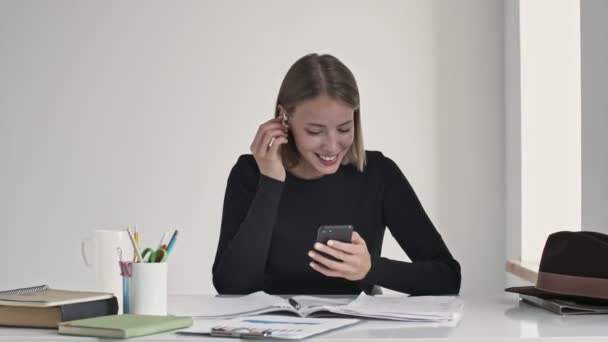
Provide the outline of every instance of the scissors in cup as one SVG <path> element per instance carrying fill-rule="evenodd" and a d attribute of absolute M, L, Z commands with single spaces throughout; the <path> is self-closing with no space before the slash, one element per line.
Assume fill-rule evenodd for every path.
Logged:
<path fill-rule="evenodd" d="M 147 248 L 143 250 L 142 255 L 142 259 L 145 259 L 147 254 L 150 253 L 147 261 L 152 263 L 155 262 L 165 262 L 167 258 L 168 254 L 167 250 L 164 248 L 159 248 L 155 250 L 151 248 Z"/>

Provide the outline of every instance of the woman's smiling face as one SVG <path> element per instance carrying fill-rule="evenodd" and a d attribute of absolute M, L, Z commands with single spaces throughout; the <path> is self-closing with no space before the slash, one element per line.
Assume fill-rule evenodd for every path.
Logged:
<path fill-rule="evenodd" d="M 301 157 L 299 163 L 290 171 L 300 178 L 313 179 L 335 173 L 351 147 L 354 139 L 354 108 L 340 101 L 335 100 L 325 95 L 321 95 L 297 105 L 288 119 L 288 124 L 295 141 L 296 147 Z"/>

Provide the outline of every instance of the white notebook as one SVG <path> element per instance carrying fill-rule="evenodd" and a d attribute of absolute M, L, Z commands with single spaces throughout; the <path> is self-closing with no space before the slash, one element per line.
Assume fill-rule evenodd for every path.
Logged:
<path fill-rule="evenodd" d="M 359 295 L 356 299 L 348 298 L 328 298 L 308 296 L 294 296 L 287 298 L 267 294 L 263 292 L 257 292 L 252 294 L 238 297 L 198 297 L 172 303 L 168 311 L 175 315 L 205 318 L 224 318 L 272 313 L 289 313 L 302 317 L 348 316 L 393 320 L 425 322 L 439 322 L 457 320 L 462 316 L 464 303 L 461 298 L 454 296 L 427 296 L 411 297 L 404 295 L 371 296 L 364 294 Z"/>
<path fill-rule="evenodd" d="M 45 285 L 37 286 L 4 291 L 0 291 L 0 305 L 32 307 L 48 307 L 106 299 L 113 297 L 111 293 L 88 292 L 52 289 Z"/>

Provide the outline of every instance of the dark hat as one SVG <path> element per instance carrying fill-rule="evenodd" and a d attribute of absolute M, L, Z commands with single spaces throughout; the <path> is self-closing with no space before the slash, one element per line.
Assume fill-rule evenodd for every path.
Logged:
<path fill-rule="evenodd" d="M 552 234 L 548 237 L 542 255 L 536 285 L 523 287 L 512 287 L 505 289 L 505 291 L 533 296 L 545 299 L 567 299 L 594 304 L 608 304 L 608 235 L 589 231 L 572 232 L 568 231 L 560 231 Z"/>

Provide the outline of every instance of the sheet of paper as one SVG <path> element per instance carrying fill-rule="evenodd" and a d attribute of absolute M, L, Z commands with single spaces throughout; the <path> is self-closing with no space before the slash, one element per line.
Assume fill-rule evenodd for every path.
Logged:
<path fill-rule="evenodd" d="M 461 298 L 453 296 L 418 296 L 414 297 L 404 296 L 369 296 L 365 294 L 361 294 L 358 298 L 347 305 L 342 307 L 328 307 L 327 309 L 334 312 L 359 316 L 364 316 L 385 319 L 391 319 L 413 321 L 438 321 L 457 320 L 462 314 L 464 303 Z"/>
<path fill-rule="evenodd" d="M 379 330 L 393 330 L 421 328 L 426 328 L 430 329 L 439 328 L 450 328 L 458 325 L 458 321 L 456 320 L 433 322 L 428 322 L 393 320 L 383 320 L 374 319 L 370 320 L 364 320 L 364 323 L 355 325 L 347 329 L 350 331 L 367 331 L 367 332 Z"/>
<path fill-rule="evenodd" d="M 262 312 L 272 307 L 285 307 L 286 301 L 279 297 L 270 295 L 263 292 L 257 292 L 249 295 L 234 297 L 210 297 L 206 296 L 178 298 L 170 304 L 169 309 L 170 314 L 178 316 L 205 317 L 224 317 L 236 316 L 246 314 L 253 314 Z"/>
<path fill-rule="evenodd" d="M 387 295 L 371 296 L 362 294 L 354 300 L 347 298 L 330 298 L 307 296 L 292 296 L 301 306 L 299 313 L 303 316 L 322 310 L 339 314 L 368 318 L 373 318 L 414 322 L 429 322 L 458 321 L 462 315 L 464 303 L 461 298 L 454 296 L 418 296 L 412 297 L 405 295 Z M 236 297 L 189 297 L 173 301 L 169 308 L 169 314 L 184 316 L 215 318 L 230 318 L 240 316 L 248 316 L 275 312 L 279 310 L 296 312 L 296 310 L 284 299 L 278 296 L 274 296 L 261 292 L 257 292 L 249 295 Z M 321 312 L 321 316 L 325 315 Z"/>
<path fill-rule="evenodd" d="M 217 327 L 221 327 L 227 330 L 236 329 L 243 332 L 250 331 L 270 331 L 270 338 L 289 339 L 301 339 L 358 323 L 359 319 L 347 319 L 333 318 L 329 319 L 313 318 L 306 318 L 272 315 L 261 315 L 257 316 L 241 317 L 228 320 L 215 321 L 213 326 Z M 181 334 L 209 334 L 212 328 L 205 322 L 177 332 Z"/>
<path fill-rule="evenodd" d="M 217 321 L 218 322 L 222 321 L 222 319 L 209 319 L 193 318 L 193 325 L 188 328 L 179 330 L 180 331 L 189 330 L 199 332 L 210 332 L 212 327 L 217 325 Z"/>
<path fill-rule="evenodd" d="M 299 303 L 303 307 L 331 306 L 344 305 L 348 304 L 354 300 L 354 298 L 329 298 L 314 296 L 299 295 L 297 296 L 293 296 L 291 297 Z"/>

